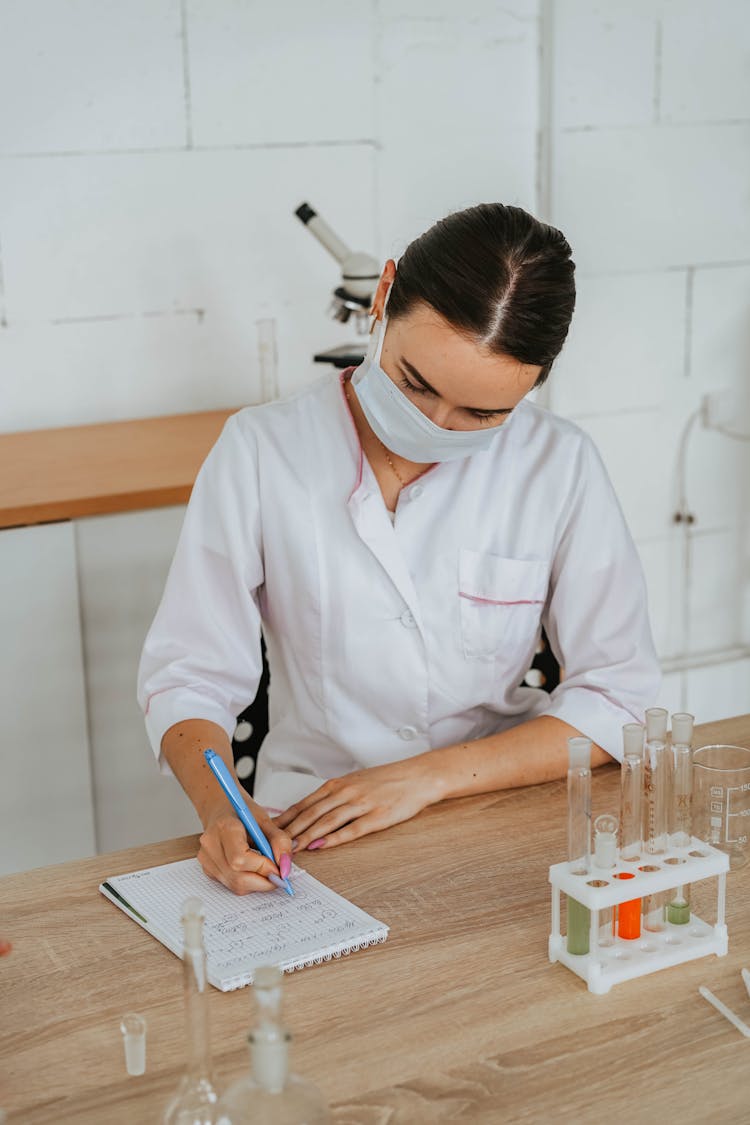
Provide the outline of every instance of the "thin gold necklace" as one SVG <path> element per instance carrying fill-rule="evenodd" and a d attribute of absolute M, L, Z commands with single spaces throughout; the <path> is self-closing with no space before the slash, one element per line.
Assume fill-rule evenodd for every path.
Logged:
<path fill-rule="evenodd" d="M 391 457 L 387 448 L 377 434 L 373 433 L 375 437 L 382 449 L 388 465 L 400 483 L 402 487 L 406 487 L 410 482 L 403 478 L 396 467 Z M 348 383 L 345 387 L 345 394 L 351 408 L 352 402 L 349 392 Z"/>

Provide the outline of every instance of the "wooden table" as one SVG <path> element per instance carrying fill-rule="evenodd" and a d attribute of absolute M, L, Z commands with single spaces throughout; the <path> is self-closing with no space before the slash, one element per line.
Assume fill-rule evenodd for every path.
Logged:
<path fill-rule="evenodd" d="M 234 410 L 221 410 L 16 433 L 0 434 L 0 528 L 187 503 L 199 468 L 218 436 L 225 421 Z"/>
<path fill-rule="evenodd" d="M 606 996 L 591 996 L 577 976 L 546 958 L 549 918 L 548 865 L 565 856 L 566 806 L 564 782 L 444 803 L 393 829 L 334 851 L 304 855 L 304 867 L 392 927 L 387 944 L 286 977 L 286 1019 L 295 1035 L 292 1066 L 318 1083 L 334 1106 L 334 1121 L 362 1125 L 418 1125 L 440 1121 L 523 1122 L 733 1123 L 750 1121 L 750 1044 L 696 992 L 703 982 L 748 1020 L 750 1005 L 739 971 L 750 964 L 750 865 L 728 876 L 729 956 L 710 957 L 617 986 Z M 97 892 L 103 877 L 194 855 L 197 839 L 188 837 L 0 879 L 0 935 L 13 941 L 13 954 L 0 960 L 0 1102 L 18 1125 L 67 1122 L 84 1125 L 156 1122 L 181 1073 L 184 1044 L 180 962 Z M 243 1035 L 253 1019 L 250 989 L 224 994 L 210 989 L 209 1001 L 216 1070 L 222 1084 L 235 1079 L 248 1065 Z M 127 1077 L 118 1020 L 129 1009 L 148 1017 L 147 1074 L 140 1078 Z M 750 745 L 750 715 L 698 728 L 696 745 L 719 741 Z M 608 765 L 593 776 L 593 812 L 617 808 L 618 770 Z"/>

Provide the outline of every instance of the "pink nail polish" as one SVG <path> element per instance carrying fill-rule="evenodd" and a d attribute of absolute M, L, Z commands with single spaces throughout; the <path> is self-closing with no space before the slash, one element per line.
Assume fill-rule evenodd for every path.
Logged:
<path fill-rule="evenodd" d="M 326 838 L 320 838 L 313 841 L 307 845 L 307 850 L 314 850 L 324 846 L 326 842 Z"/>
<path fill-rule="evenodd" d="M 292 866 L 290 856 L 284 852 L 281 857 L 279 863 L 279 868 L 281 876 L 284 880 L 288 877 Z"/>

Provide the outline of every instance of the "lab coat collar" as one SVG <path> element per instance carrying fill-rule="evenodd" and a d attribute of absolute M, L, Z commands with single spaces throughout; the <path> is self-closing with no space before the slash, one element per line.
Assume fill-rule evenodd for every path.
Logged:
<path fill-rule="evenodd" d="M 422 631 L 422 615 L 413 581 L 393 526 L 386 510 L 374 472 L 365 458 L 345 391 L 346 377 L 355 369 L 351 368 L 343 372 L 340 379 L 340 389 L 345 415 L 345 423 L 349 436 L 356 443 L 355 458 L 357 466 L 356 476 L 347 503 L 357 533 L 362 541 L 377 559 L 390 578 L 414 617 L 418 627 Z"/>

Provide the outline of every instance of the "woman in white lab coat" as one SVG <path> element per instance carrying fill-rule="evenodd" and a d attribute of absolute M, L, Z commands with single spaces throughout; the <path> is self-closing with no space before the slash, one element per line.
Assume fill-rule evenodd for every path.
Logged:
<path fill-rule="evenodd" d="M 516 207 L 488 203 L 451 215 L 411 243 L 397 264 L 387 261 L 376 292 L 370 349 L 360 368 L 322 378 L 287 400 L 244 409 L 230 419 L 197 478 L 162 602 L 146 641 L 139 673 L 139 698 L 160 768 L 177 776 L 205 825 L 198 856 L 205 871 L 238 893 L 272 888 L 267 875 L 287 875 L 292 847 L 330 849 L 413 816 L 432 803 L 453 797 L 546 781 L 565 774 L 567 737 L 581 733 L 594 740 L 594 764 L 618 755 L 622 723 L 642 718 L 659 685 L 640 563 L 610 483 L 591 440 L 574 425 L 529 402 L 527 394 L 546 379 L 566 337 L 575 302 L 574 267 L 564 235 Z M 246 835 L 205 763 L 202 751 L 210 746 L 233 768 L 231 740 L 236 718 L 255 695 L 261 671 L 261 627 L 270 664 L 270 728 L 259 755 L 253 810 L 272 843 L 277 866 L 248 847 Z M 521 685 L 543 626 L 566 677 L 553 693 Z"/>

